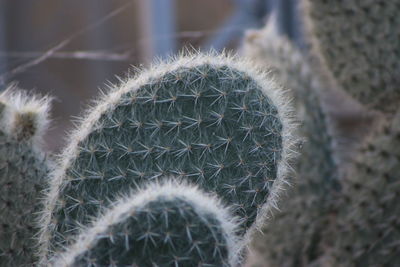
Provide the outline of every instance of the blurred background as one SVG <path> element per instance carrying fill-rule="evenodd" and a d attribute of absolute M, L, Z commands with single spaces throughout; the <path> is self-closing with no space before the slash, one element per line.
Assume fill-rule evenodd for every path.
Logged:
<path fill-rule="evenodd" d="M 47 149 L 55 151 L 63 147 L 65 133 L 73 127 L 73 117 L 79 115 L 101 89 L 106 89 L 108 84 L 116 83 L 119 77 L 124 77 L 128 70 L 134 71 L 132 66 L 146 66 L 156 58 L 164 58 L 179 51 L 185 46 L 206 51 L 210 49 L 238 52 L 245 30 L 263 27 L 271 12 L 275 12 L 280 32 L 301 45 L 301 35 L 296 14 L 296 0 L 0 0 L 0 90 L 4 90 L 11 84 L 15 83 L 21 88 L 54 97 L 52 113 L 53 124 L 46 138 Z"/>

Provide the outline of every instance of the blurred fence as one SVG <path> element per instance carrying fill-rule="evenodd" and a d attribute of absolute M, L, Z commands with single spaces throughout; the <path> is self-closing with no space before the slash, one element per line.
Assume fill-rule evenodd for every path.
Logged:
<path fill-rule="evenodd" d="M 117 80 L 114 75 L 123 76 L 130 65 L 148 64 L 154 57 L 165 57 L 176 52 L 184 46 L 189 46 L 206 50 L 211 49 L 220 50 L 224 49 L 233 50 L 240 44 L 245 29 L 262 27 L 271 12 L 275 12 L 280 32 L 300 43 L 301 38 L 296 21 L 296 10 L 297 0 L 120 0 L 65 0 L 61 1 L 47 0 L 26 0 L 22 1 L 0 0 L 0 89 L 6 88 L 8 84 L 18 81 L 20 87 L 55 96 L 53 116 L 56 120 L 47 140 L 50 149 L 58 149 L 62 144 L 60 137 L 64 135 L 65 130 L 71 128 L 70 119 L 81 111 L 84 103 L 98 94 L 98 88 L 108 81 L 114 84 Z"/>

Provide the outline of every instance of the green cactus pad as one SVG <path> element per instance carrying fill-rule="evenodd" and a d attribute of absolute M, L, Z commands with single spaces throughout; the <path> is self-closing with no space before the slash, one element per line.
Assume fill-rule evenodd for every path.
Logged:
<path fill-rule="evenodd" d="M 342 0 L 338 1 L 316 0 L 303 0 L 306 31 L 312 46 L 312 53 L 318 57 L 324 63 L 347 92 L 362 103 L 381 111 L 394 112 L 400 100 L 400 92 L 399 88 L 400 78 L 400 15 L 400 0 L 389 1 L 385 0 Z"/>
<path fill-rule="evenodd" d="M 334 232 L 335 236 L 333 249 L 330 250 L 336 266 L 400 266 L 400 216 L 400 175 L 400 112 L 398 112 L 392 120 L 388 121 L 367 140 L 360 150 L 359 154 L 356 158 L 354 165 L 342 182 L 343 192 L 338 207 L 337 225 Z"/>
<path fill-rule="evenodd" d="M 37 260 L 36 253 L 36 244 L 34 240 L 39 229 L 36 223 L 36 215 L 40 208 L 40 199 L 46 183 L 46 178 L 50 169 L 50 163 L 40 148 L 39 140 L 47 123 L 48 103 L 47 99 L 38 100 L 19 92 L 15 88 L 11 88 L 0 96 L 0 182 L 0 266 L 33 266 Z"/>
<path fill-rule="evenodd" d="M 196 55 L 179 58 L 170 63 L 163 63 L 126 82 L 99 101 L 98 106 L 93 109 L 72 136 L 70 145 L 61 157 L 61 168 L 55 172 L 48 200 L 48 210 L 44 215 L 44 231 L 41 239 L 51 250 L 68 243 L 68 236 L 73 237 L 81 225 L 87 225 L 100 207 L 107 206 L 120 194 L 145 183 L 155 181 L 166 175 L 173 175 L 199 185 L 207 191 L 216 192 L 225 202 L 233 206 L 236 214 L 243 219 L 242 235 L 256 221 L 257 211 L 260 211 L 259 221 L 264 217 L 273 205 L 287 173 L 287 162 L 291 152 L 290 122 L 287 103 L 282 101 L 280 88 L 256 71 L 248 63 L 222 55 Z"/>
<path fill-rule="evenodd" d="M 333 140 L 326 113 L 322 106 L 320 97 L 321 91 L 330 89 L 334 84 L 321 70 L 315 71 L 308 63 L 307 57 L 303 56 L 285 37 L 280 36 L 275 32 L 273 21 L 260 30 L 249 32 L 246 39 L 245 48 L 245 54 L 266 69 L 272 72 L 276 80 L 288 88 L 293 96 L 298 116 L 302 123 L 299 132 L 300 137 L 304 139 L 304 144 L 300 150 L 301 154 L 295 166 L 297 178 L 292 181 L 293 186 L 287 190 L 287 197 L 282 198 L 283 203 L 281 210 L 263 228 L 263 234 L 256 237 L 253 243 L 253 250 L 257 255 L 257 262 L 271 266 L 308 266 L 321 256 L 321 239 L 329 219 L 331 210 L 332 194 L 337 188 L 337 168 L 333 151 Z"/>
<path fill-rule="evenodd" d="M 161 185 L 151 184 L 148 189 L 138 191 L 130 196 L 117 200 L 111 209 L 104 211 L 102 216 L 90 227 L 82 231 L 76 242 L 63 254 L 59 255 L 52 261 L 54 266 L 60 267 L 65 266 L 172 266 L 235 266 L 238 262 L 238 240 L 235 234 L 236 223 L 227 210 L 219 204 L 217 200 L 200 192 L 195 188 L 174 183 L 168 183 Z"/>

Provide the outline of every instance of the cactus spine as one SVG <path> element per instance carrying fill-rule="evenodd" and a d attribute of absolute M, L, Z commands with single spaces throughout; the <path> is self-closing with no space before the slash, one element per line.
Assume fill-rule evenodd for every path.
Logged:
<path fill-rule="evenodd" d="M 237 256 L 240 249 L 238 239 L 236 235 L 237 223 L 228 210 L 220 204 L 217 199 L 201 192 L 195 187 L 179 184 L 175 181 L 161 184 L 153 184 L 128 196 L 115 201 L 112 208 L 108 210 L 88 228 L 84 228 L 77 240 L 67 251 L 53 259 L 53 266 L 107 266 L 111 265 L 118 266 L 235 266 L 238 262 Z"/>
<path fill-rule="evenodd" d="M 35 220 L 36 213 L 40 210 L 39 200 L 42 196 L 41 192 L 44 188 L 51 164 L 41 150 L 40 143 L 48 124 L 49 98 L 40 99 L 34 96 L 30 96 L 12 87 L 0 94 L 0 266 L 32 266 L 37 259 L 35 255 L 35 244 L 34 239 L 38 230 Z"/>
<path fill-rule="evenodd" d="M 68 244 L 70 239 L 76 235 L 80 226 L 89 224 L 91 218 L 101 207 L 108 206 L 118 195 L 148 182 L 158 180 L 167 175 L 173 175 L 200 185 L 206 191 L 215 192 L 226 202 L 234 207 L 235 214 L 244 220 L 241 235 L 255 223 L 259 225 L 275 203 L 276 197 L 288 172 L 288 164 L 292 151 L 292 125 L 287 102 L 283 101 L 281 90 L 246 62 L 224 55 L 198 55 L 180 57 L 168 63 L 162 63 L 126 82 L 99 101 L 98 105 L 88 113 L 81 126 L 72 135 L 70 144 L 61 157 L 60 168 L 53 173 L 52 183 L 43 218 L 44 228 L 41 237 L 44 251 L 53 251 Z"/>

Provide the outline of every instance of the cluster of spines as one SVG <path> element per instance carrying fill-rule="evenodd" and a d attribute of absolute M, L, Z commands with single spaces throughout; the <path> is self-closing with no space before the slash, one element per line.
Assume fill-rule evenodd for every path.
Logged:
<path fill-rule="evenodd" d="M 41 142 L 48 123 L 49 99 L 45 97 L 41 99 L 27 94 L 14 87 L 10 87 L 0 95 L 0 197 L 0 266 L 32 266 L 37 259 L 35 240 L 38 229 L 35 216 L 40 209 L 40 199 L 46 184 L 46 177 L 51 167 L 51 163 L 41 149 Z"/>
<path fill-rule="evenodd" d="M 12 139 L 19 141 L 27 141 L 31 142 L 33 146 L 38 146 L 41 144 L 44 134 L 48 127 L 49 121 L 49 117 L 50 101 L 49 97 L 38 98 L 38 96 L 30 95 L 14 86 L 11 86 L 0 94 L 0 105 L 2 129 L 2 135 L 11 140 Z"/>
<path fill-rule="evenodd" d="M 46 249 L 66 245 L 68 239 L 67 235 L 73 236 L 81 224 L 86 225 L 98 209 L 111 203 L 116 194 L 148 182 L 155 181 L 166 175 L 173 175 L 195 182 L 208 191 L 216 191 L 222 199 L 234 207 L 237 214 L 245 221 L 243 231 L 251 226 L 256 219 L 257 210 L 262 210 L 259 222 L 275 203 L 277 194 L 288 171 L 287 163 L 293 148 L 292 129 L 288 105 L 282 101 L 279 88 L 245 63 L 222 55 L 214 57 L 199 55 L 178 58 L 173 63 L 162 64 L 127 82 L 104 98 L 87 116 L 82 125 L 72 136 L 70 145 L 62 156 L 61 167 L 54 173 L 44 218 L 45 228 L 41 239 Z"/>
<path fill-rule="evenodd" d="M 102 215 L 88 227 L 81 229 L 81 233 L 74 244 L 64 252 L 58 255 L 50 261 L 53 266 L 177 266 L 237 266 L 239 262 L 240 243 L 236 234 L 238 223 L 231 215 L 229 210 L 223 206 L 216 198 L 200 191 L 195 187 L 179 183 L 175 181 L 161 184 L 154 184 L 115 201 L 112 207 L 104 210 Z"/>

